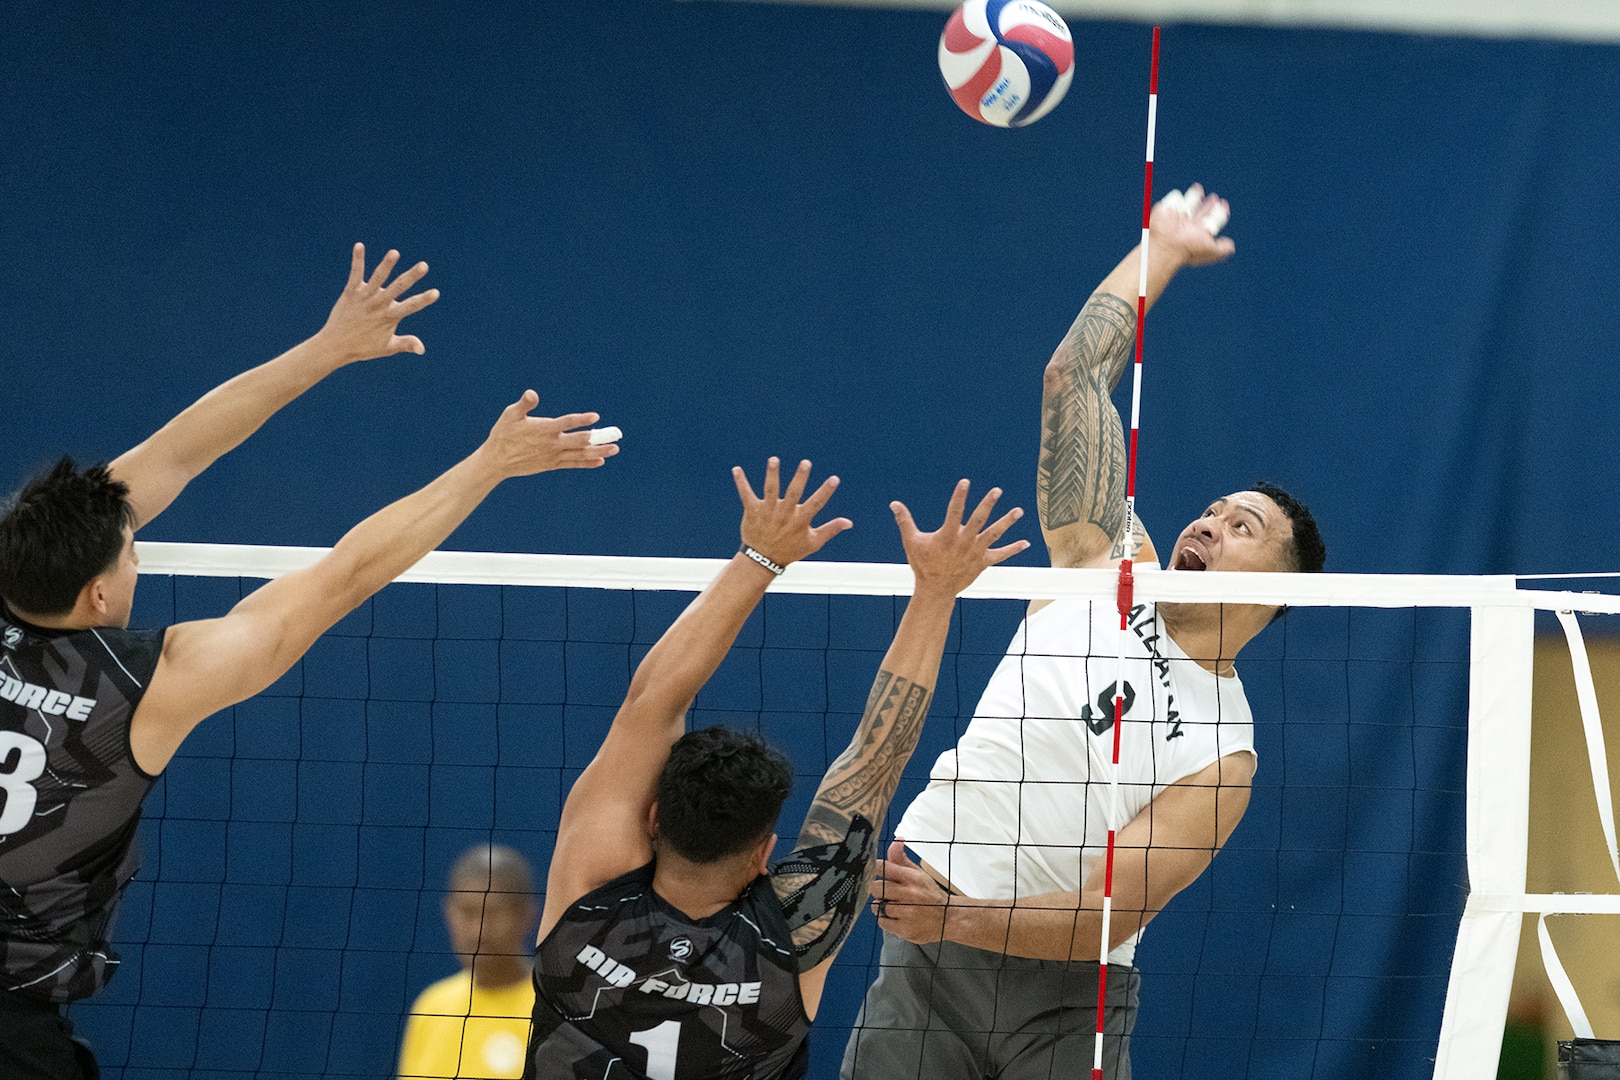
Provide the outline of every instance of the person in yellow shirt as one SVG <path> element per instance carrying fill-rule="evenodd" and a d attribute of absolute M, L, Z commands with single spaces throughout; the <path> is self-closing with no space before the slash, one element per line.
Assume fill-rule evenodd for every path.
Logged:
<path fill-rule="evenodd" d="M 496 1080 L 522 1077 L 534 999 L 531 944 L 538 915 L 530 865 L 519 852 L 503 845 L 478 845 L 463 853 L 452 866 L 444 909 L 448 933 L 463 970 L 427 987 L 413 1003 L 401 1044 L 399 1080 L 446 1080 L 451 1077 Z"/>

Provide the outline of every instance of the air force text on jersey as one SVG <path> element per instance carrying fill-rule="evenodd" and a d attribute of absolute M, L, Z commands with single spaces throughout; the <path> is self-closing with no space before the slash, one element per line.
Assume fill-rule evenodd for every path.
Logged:
<path fill-rule="evenodd" d="M 672 983 L 656 976 L 648 976 L 641 980 L 640 991 L 646 994 L 660 994 L 665 998 L 688 1001 L 692 1004 L 721 1006 L 754 1004 L 759 1001 L 761 982 L 704 984 L 681 981 Z M 629 987 L 640 978 L 634 970 L 605 954 L 598 948 L 588 945 L 580 950 L 576 959 L 595 972 L 615 988 Z"/>
<path fill-rule="evenodd" d="M 25 709 L 34 709 L 45 715 L 66 715 L 70 720 L 86 721 L 97 704 L 96 699 L 74 696 L 63 691 L 51 689 L 0 673 L 0 700 L 12 702 Z"/>

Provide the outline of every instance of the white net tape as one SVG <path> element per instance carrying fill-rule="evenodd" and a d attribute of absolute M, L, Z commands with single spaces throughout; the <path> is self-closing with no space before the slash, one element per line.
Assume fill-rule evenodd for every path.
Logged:
<path fill-rule="evenodd" d="M 1496 607 L 1620 614 L 1620 595 L 1519 590 L 1513 576 L 1245 573 L 1159 573 L 1138 566 L 1136 599 L 1151 601 L 1281 603 L 1297 606 L 1412 607 Z M 724 560 L 436 551 L 401 576 L 400 581 L 448 584 L 495 584 L 618 589 L 698 591 L 715 575 Z M 137 547 L 144 572 L 181 575 L 271 578 L 312 564 L 328 550 L 320 548 L 252 546 L 141 542 Z M 997 566 L 984 572 L 964 597 L 1016 599 L 1047 598 L 1113 599 L 1118 576 L 1111 570 Z M 906 595 L 911 591 L 911 571 L 904 564 L 817 562 L 795 563 L 773 586 L 773 591 L 859 595 Z"/>

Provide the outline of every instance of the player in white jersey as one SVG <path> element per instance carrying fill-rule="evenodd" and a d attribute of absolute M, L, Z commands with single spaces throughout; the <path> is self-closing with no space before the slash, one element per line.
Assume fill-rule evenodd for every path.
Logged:
<path fill-rule="evenodd" d="M 1120 630 L 1113 604 L 1035 601 L 957 746 L 938 759 L 929 786 L 907 810 L 872 885 L 873 906 L 885 935 L 882 966 L 846 1050 L 843 1077 L 1029 1078 L 1088 1074 L 1092 1063 L 1106 842 Z M 1139 978 L 1132 964 L 1142 928 L 1205 869 L 1245 811 L 1256 762 L 1250 713 L 1233 662 L 1240 649 L 1279 613 L 1269 606 L 1165 604 L 1133 608 L 1127 630 L 1119 775 L 1123 823 L 1116 839 L 1104 1052 L 1108 1080 L 1127 1080 Z M 1055 567 L 1115 567 L 1129 549 L 1139 564 L 1156 567 L 1158 554 L 1144 530 L 1125 536 L 1125 450 L 1122 423 L 1109 397 L 1132 354 L 1141 248 L 1130 253 L 1096 289 L 1046 367 L 1037 496 L 1043 533 Z M 1274 485 L 1261 484 L 1216 500 L 1175 539 L 1169 570 L 1320 571 L 1325 549 L 1306 507 Z M 1177 269 L 1224 260 L 1235 247 L 1208 225 L 1230 212 L 1225 201 L 1193 187 L 1188 204 L 1166 198 L 1152 210 L 1146 298 L 1153 304 Z"/>

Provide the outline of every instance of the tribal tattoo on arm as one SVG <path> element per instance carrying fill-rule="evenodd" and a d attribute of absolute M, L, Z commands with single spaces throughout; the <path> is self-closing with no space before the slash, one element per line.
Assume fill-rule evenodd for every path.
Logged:
<path fill-rule="evenodd" d="M 1121 548 L 1125 513 L 1126 454 L 1122 421 L 1110 397 L 1129 360 L 1135 336 L 1136 308 L 1120 297 L 1100 292 L 1088 300 L 1047 367 L 1042 407 L 1042 431 L 1037 496 L 1041 525 L 1047 532 L 1083 522 L 1091 524 Z"/>
<path fill-rule="evenodd" d="M 915 748 L 933 695 L 931 689 L 883 669 L 876 677 L 861 721 L 850 744 L 825 775 L 802 827 L 795 851 L 773 869 L 773 878 L 792 935 L 800 972 L 807 971 L 835 955 L 847 936 L 866 899 L 872 875 L 877 836 L 875 822 L 881 821 L 898 787 L 905 764 Z"/>

